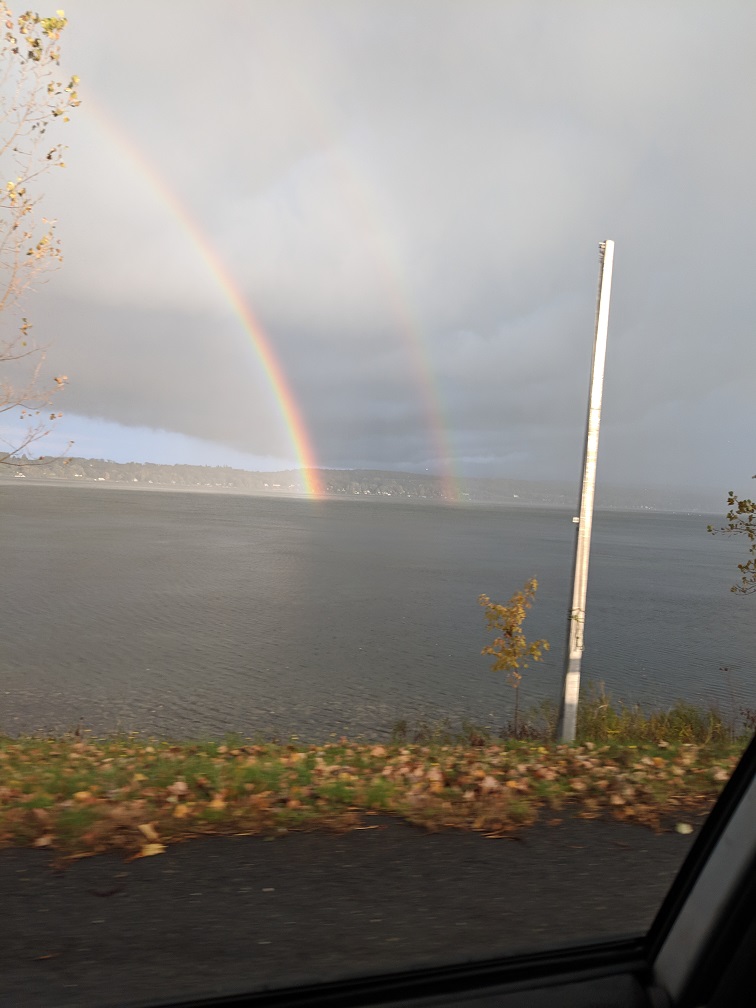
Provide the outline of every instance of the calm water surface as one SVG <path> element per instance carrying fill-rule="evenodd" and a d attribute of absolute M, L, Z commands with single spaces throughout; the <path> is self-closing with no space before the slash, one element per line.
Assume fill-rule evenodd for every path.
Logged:
<path fill-rule="evenodd" d="M 545 661 L 524 671 L 522 705 L 558 697 L 574 540 L 571 511 L 437 506 L 408 502 L 274 500 L 240 496 L 18 484 L 0 486 L 1 597 L 3 618 L 0 729 L 11 732 L 68 730 L 79 722 L 97 732 L 121 729 L 164 735 L 276 732 L 317 739 L 337 731 L 381 737 L 399 718 L 464 718 L 499 727 L 511 717 L 513 692 L 479 652 L 487 642 L 478 594 L 504 601 L 532 575 L 539 578 L 538 597 L 525 626 L 529 637 L 547 637 L 553 646 Z M 583 679 L 601 680 L 615 696 L 659 705 L 684 700 L 718 704 L 727 716 L 756 703 L 754 600 L 729 593 L 746 544 L 705 533 L 712 516 L 606 512 L 595 515 Z"/>

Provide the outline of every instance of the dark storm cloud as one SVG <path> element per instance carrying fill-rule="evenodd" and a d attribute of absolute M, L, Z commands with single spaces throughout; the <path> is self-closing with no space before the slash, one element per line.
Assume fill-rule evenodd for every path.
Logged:
<path fill-rule="evenodd" d="M 53 342 L 48 352 L 48 364 L 53 374 L 66 370 L 71 379 L 65 395 L 66 410 L 79 415 L 214 439 L 236 447 L 263 446 L 273 455 L 286 457 L 290 448 L 278 416 L 277 406 L 250 346 L 246 345 L 233 319 L 221 319 L 166 309 L 110 308 L 53 301 L 56 316 L 74 315 L 87 339 Z M 54 318 L 42 318 L 45 328 L 55 329 Z"/>
<path fill-rule="evenodd" d="M 68 247 L 65 268 L 42 299 L 44 319 L 56 318 L 54 360 L 73 378 L 65 406 L 70 412 L 190 434 L 252 452 L 285 455 L 287 442 L 269 387 L 214 278 L 149 174 L 157 171 L 222 257 L 265 325 L 326 465 L 425 466 L 440 463 L 426 400 L 436 394 L 458 467 L 473 474 L 571 478 L 580 460 L 600 239 L 617 240 L 601 459 L 603 477 L 616 482 L 726 483 L 752 469 L 753 277 L 756 241 L 753 33 L 756 11 L 749 2 L 587 3 L 377 2 L 139 3 L 117 23 L 104 4 L 69 2 L 68 62 L 81 75 L 85 104 L 70 129 L 70 169 L 47 188 Z M 140 149 L 141 167 L 116 138 L 120 130 Z M 86 110 L 88 92 L 105 115 Z"/>

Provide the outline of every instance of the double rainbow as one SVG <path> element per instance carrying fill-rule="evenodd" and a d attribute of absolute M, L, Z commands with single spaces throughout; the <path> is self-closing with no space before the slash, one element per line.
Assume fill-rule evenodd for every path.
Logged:
<path fill-rule="evenodd" d="M 113 118 L 88 96 L 86 105 L 96 118 L 98 127 L 129 159 L 185 232 L 210 272 L 256 351 L 275 399 L 303 476 L 305 490 L 312 498 L 321 498 L 324 492 L 309 432 L 290 386 L 268 336 L 247 302 L 238 284 L 208 237 L 161 175 Z M 376 277 L 381 286 L 385 304 L 404 339 L 431 438 L 434 468 L 439 469 L 443 497 L 450 502 L 460 500 L 439 392 L 435 382 L 424 335 L 391 243 L 391 238 L 379 212 L 378 198 L 352 157 L 343 152 L 340 162 L 345 193 L 353 210 L 361 220 L 363 234 L 369 235 Z M 331 131 L 321 109 L 318 116 L 313 109 L 313 121 L 319 123 L 321 135 Z"/>

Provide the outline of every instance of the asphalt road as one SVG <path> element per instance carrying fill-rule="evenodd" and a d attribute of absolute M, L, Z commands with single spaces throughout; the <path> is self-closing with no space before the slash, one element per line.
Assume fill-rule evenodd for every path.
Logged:
<path fill-rule="evenodd" d="M 371 828 L 345 834 L 300 833 L 269 841 L 259 837 L 209 838 L 171 847 L 163 855 L 126 862 L 110 855 L 84 859 L 56 872 L 49 851 L 0 850 L 0 895 L 5 932 L 0 943 L 0 1004 L 26 1007 L 131 1005 L 234 992 L 476 959 L 600 937 L 623 936 L 645 931 L 694 838 L 671 832 L 657 835 L 641 826 L 567 818 L 559 824 L 540 823 L 509 839 L 457 832 L 430 834 L 394 820 L 366 819 Z"/>

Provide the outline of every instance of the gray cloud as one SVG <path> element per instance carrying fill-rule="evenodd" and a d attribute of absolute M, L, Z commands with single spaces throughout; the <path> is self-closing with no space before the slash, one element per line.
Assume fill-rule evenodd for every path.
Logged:
<path fill-rule="evenodd" d="M 74 413 L 203 437 L 244 451 L 284 456 L 291 450 L 266 378 L 222 290 L 165 193 L 171 191 L 262 321 L 311 430 L 317 453 L 326 465 L 439 466 L 431 400 L 437 398 L 456 465 L 471 474 L 572 478 L 581 454 L 600 239 L 617 240 L 600 473 L 613 482 L 721 485 L 754 468 L 752 444 L 754 351 L 752 282 L 756 227 L 753 39 L 756 9 L 744 2 L 592 3 L 408 0 L 400 5 L 359 0 L 200 4 L 135 2 L 120 21 L 107 4 L 70 0 L 66 63 L 80 75 L 85 103 L 69 129 L 69 169 L 47 185 L 49 209 L 59 216 L 67 250 L 65 267 L 33 305 L 54 344 L 51 361 L 73 377 L 64 406 Z"/>

